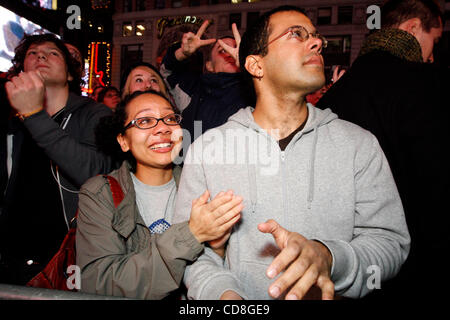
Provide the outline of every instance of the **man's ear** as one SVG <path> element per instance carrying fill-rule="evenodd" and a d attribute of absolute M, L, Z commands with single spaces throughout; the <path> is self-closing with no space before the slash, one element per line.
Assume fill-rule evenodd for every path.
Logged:
<path fill-rule="evenodd" d="M 118 134 L 116 138 L 123 152 L 128 152 L 130 150 L 127 139 L 121 134 Z"/>
<path fill-rule="evenodd" d="M 258 55 L 250 55 L 246 57 L 245 64 L 245 69 L 254 77 L 260 79 L 262 78 L 264 74 L 263 69 L 261 63 L 261 57 Z"/>
<path fill-rule="evenodd" d="M 214 73 L 214 69 L 213 66 L 212 61 L 206 61 L 206 62 L 205 66 L 207 71 L 213 73 Z"/>
<path fill-rule="evenodd" d="M 405 21 L 401 23 L 398 27 L 398 29 L 405 31 L 416 37 L 422 29 L 422 24 L 420 19 L 416 17 L 417 18 L 412 18 Z"/>

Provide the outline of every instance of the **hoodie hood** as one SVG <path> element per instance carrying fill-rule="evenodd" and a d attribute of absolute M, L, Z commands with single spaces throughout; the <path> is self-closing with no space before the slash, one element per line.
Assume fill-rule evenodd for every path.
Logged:
<path fill-rule="evenodd" d="M 308 118 L 304 128 L 294 136 L 289 144 L 296 143 L 304 135 L 309 134 L 313 134 L 313 138 L 312 149 L 310 153 L 309 164 L 309 176 L 307 200 L 308 205 L 308 209 L 311 209 L 311 205 L 314 198 L 314 175 L 316 155 L 316 149 L 318 141 L 319 132 L 318 128 L 328 124 L 339 117 L 329 109 L 321 110 L 308 103 L 307 105 L 308 111 Z M 268 133 L 263 129 L 254 121 L 253 115 L 254 107 L 249 107 L 240 110 L 228 119 L 228 120 L 238 126 L 242 126 L 246 128 L 252 129 L 259 133 L 269 137 Z M 256 164 L 248 164 L 248 176 L 250 188 L 250 199 L 252 211 L 254 213 L 256 209 L 257 200 L 256 175 Z M 283 159 L 285 151 L 281 151 L 281 156 Z"/>
<path fill-rule="evenodd" d="M 300 132 L 304 134 L 308 132 L 312 131 L 316 128 L 325 125 L 338 118 L 339 117 L 329 109 L 322 110 L 316 108 L 311 104 L 307 102 L 308 112 L 308 118 L 304 128 L 304 129 Z M 236 113 L 229 118 L 228 120 L 246 128 L 250 128 L 255 130 L 259 132 L 266 132 L 259 125 L 255 123 L 253 116 L 254 108 L 249 106 L 249 107 L 241 109 Z"/>

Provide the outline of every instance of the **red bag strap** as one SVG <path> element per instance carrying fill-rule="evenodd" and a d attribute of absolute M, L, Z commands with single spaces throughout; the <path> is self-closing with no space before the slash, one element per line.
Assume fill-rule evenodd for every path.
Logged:
<path fill-rule="evenodd" d="M 124 197 L 124 194 L 122 189 L 119 183 L 114 177 L 107 175 L 103 176 L 108 180 L 110 187 L 110 188 L 112 195 L 114 204 L 116 208 L 119 206 L 122 201 Z"/>

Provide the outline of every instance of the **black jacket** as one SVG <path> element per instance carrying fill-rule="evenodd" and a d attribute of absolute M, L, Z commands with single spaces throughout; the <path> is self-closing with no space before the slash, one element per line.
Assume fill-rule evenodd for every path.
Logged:
<path fill-rule="evenodd" d="M 191 136 L 191 142 L 199 135 L 212 128 L 218 127 L 226 122 L 230 116 L 237 112 L 239 109 L 247 106 L 254 105 L 254 99 L 253 89 L 247 85 L 242 73 L 196 73 L 189 69 L 189 60 L 180 62 L 175 57 L 175 51 L 180 47 L 175 45 L 170 47 L 165 55 L 161 69 L 161 73 L 164 77 L 169 85 L 171 94 L 172 94 L 178 107 L 182 112 L 183 119 L 181 124 L 182 128 L 187 129 Z M 202 121 L 202 130 L 198 132 L 194 132 L 194 121 Z"/>
<path fill-rule="evenodd" d="M 439 272 L 439 258 L 447 251 L 450 240 L 448 229 L 450 218 L 447 201 L 450 197 L 450 158 L 447 150 L 450 139 L 450 127 L 448 123 L 450 112 L 448 94 L 449 86 L 449 74 L 443 69 L 433 65 L 408 61 L 383 50 L 373 50 L 357 58 L 346 74 L 330 88 L 317 104 L 319 108 L 331 108 L 340 118 L 355 123 L 372 132 L 378 139 L 391 167 L 402 200 L 411 237 L 411 249 L 410 254 L 398 278 L 387 286 L 388 290 L 380 290 L 380 294 L 392 294 L 391 298 L 423 297 L 426 293 L 428 298 L 435 297 L 434 291 L 443 285 L 432 276 L 423 276 L 429 272 Z"/>
<path fill-rule="evenodd" d="M 40 257 L 42 268 L 56 251 L 60 244 L 64 235 L 67 231 L 67 224 L 75 215 L 78 205 L 78 192 L 82 184 L 89 178 L 97 174 L 110 172 L 114 168 L 112 160 L 107 156 L 97 150 L 95 143 L 94 129 L 100 118 L 111 114 L 111 109 L 90 99 L 70 93 L 67 104 L 58 118 L 63 120 L 59 123 L 54 120 L 43 110 L 27 118 L 23 122 L 14 116 L 8 122 L 8 131 L 2 129 L 1 144 L 1 150 L 6 151 L 6 134 L 12 135 L 12 165 L 9 179 L 5 173 L 7 162 L 6 152 L 2 152 L 0 161 L 2 182 L 0 216 L 0 264 L 5 262 L 5 256 L 14 256 L 21 264 L 24 257 Z M 48 207 L 26 202 L 38 202 L 34 194 L 25 193 L 34 191 L 36 187 L 56 196 L 54 201 L 59 204 L 52 207 L 57 211 L 63 211 L 54 213 L 42 212 L 37 208 Z M 25 192 L 19 185 L 24 186 L 27 181 L 23 174 L 24 170 L 46 170 L 48 179 Z M 36 219 L 44 220 L 41 227 L 28 226 Z M 33 157 L 32 151 L 41 154 L 39 165 Z M 23 157 L 23 148 L 25 142 L 27 146 L 27 156 Z M 49 173 L 51 164 L 54 176 Z M 47 245 L 39 245 L 41 239 Z M 25 209 L 17 209 L 18 205 Z M 26 233 L 19 237 L 20 232 Z M 46 224 L 45 219 L 51 219 Z M 40 194 L 46 195 L 39 189 Z"/>
<path fill-rule="evenodd" d="M 110 172 L 113 168 L 113 164 L 110 158 L 97 150 L 95 144 L 94 129 L 100 118 L 112 114 L 109 108 L 90 99 L 70 93 L 68 100 L 62 115 L 65 120 L 59 125 L 43 110 L 25 119 L 24 124 L 17 124 L 20 121 L 16 118 L 11 119 L 20 127 L 14 134 L 12 160 L 12 169 L 5 195 L 5 202 L 7 207 L 7 200 L 10 193 L 14 192 L 14 178 L 20 168 L 16 164 L 15 160 L 20 157 L 20 147 L 23 136 L 23 130 L 28 130 L 39 147 L 43 148 L 51 161 L 58 167 L 61 185 L 70 190 L 78 190 L 87 179 L 97 174 Z M 62 193 L 64 197 L 64 205 L 69 221 L 74 217 L 78 203 L 78 194 L 63 189 Z"/>

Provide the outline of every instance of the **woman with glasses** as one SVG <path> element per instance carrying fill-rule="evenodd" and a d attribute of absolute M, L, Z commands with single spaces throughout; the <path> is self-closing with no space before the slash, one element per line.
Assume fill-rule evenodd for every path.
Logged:
<path fill-rule="evenodd" d="M 125 198 L 119 204 L 114 202 L 113 192 L 119 194 L 105 176 L 97 176 L 92 178 L 82 186 L 79 197 L 79 211 L 77 225 L 77 264 L 81 270 L 81 291 L 91 293 L 143 299 L 162 299 L 179 287 L 186 264 L 195 261 L 203 250 L 205 241 L 217 240 L 213 243 L 225 241 L 226 233 L 239 219 L 243 206 L 241 197 L 233 195 L 231 191 L 221 192 L 209 201 L 209 192 L 205 191 L 197 200 L 193 198 L 190 221 L 171 225 L 180 168 L 173 165 L 173 161 L 180 151 L 182 136 L 180 125 L 181 117 L 163 94 L 155 91 L 137 91 L 123 100 L 118 106 L 114 115 L 102 123 L 102 127 L 97 133 L 101 142 L 101 132 L 113 133 L 116 137 L 115 146 L 124 155 L 125 160 L 120 168 L 108 174 L 119 184 Z M 109 146 L 110 153 L 114 150 L 114 146 Z M 104 145 L 103 150 L 109 150 Z"/>

